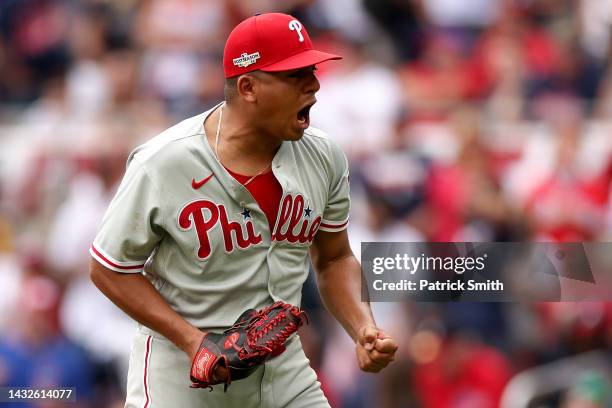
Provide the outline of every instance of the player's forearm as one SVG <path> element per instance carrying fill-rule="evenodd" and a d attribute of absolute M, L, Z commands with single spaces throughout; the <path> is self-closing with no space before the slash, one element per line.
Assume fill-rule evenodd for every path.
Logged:
<path fill-rule="evenodd" d="M 360 266 L 353 254 L 317 267 L 317 282 L 321 298 L 327 309 L 342 325 L 353 340 L 356 340 L 358 331 L 365 326 L 375 326 L 369 302 L 361 302 L 361 271 Z"/>
<path fill-rule="evenodd" d="M 201 331 L 193 326 L 172 309 L 147 278 L 140 274 L 129 274 L 115 272 L 106 268 L 93 259 L 90 262 L 90 274 L 93 282 L 107 297 L 127 314 L 140 323 L 158 332 L 171 341 L 191 357 L 195 354 L 203 335 Z"/>

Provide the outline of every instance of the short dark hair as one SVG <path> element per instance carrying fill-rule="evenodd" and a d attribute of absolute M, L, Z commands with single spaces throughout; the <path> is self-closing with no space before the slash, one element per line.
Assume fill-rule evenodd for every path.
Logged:
<path fill-rule="evenodd" d="M 240 77 L 244 75 L 250 75 L 251 77 L 260 78 L 263 71 L 258 70 L 254 70 L 247 73 L 228 78 L 227 77 L 225 81 L 224 92 L 225 101 L 229 102 L 237 97 L 238 95 L 237 83 Z"/>
<path fill-rule="evenodd" d="M 224 88 L 224 96 L 226 101 L 229 102 L 234 99 L 237 95 L 237 83 L 239 76 L 235 76 L 235 77 L 226 78 Z"/>

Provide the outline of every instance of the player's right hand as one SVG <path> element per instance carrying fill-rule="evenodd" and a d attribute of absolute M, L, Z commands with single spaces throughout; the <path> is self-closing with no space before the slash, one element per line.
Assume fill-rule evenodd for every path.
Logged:
<path fill-rule="evenodd" d="M 360 369 L 366 372 L 378 372 L 384 368 L 394 360 L 394 356 L 398 346 L 395 340 L 381 330 L 373 326 L 367 326 L 358 331 L 358 339 L 356 345 L 356 353 L 358 362 Z"/>
<path fill-rule="evenodd" d="M 214 379 L 217 381 L 221 382 L 225 382 L 228 378 L 228 372 L 227 368 L 222 366 L 218 365 L 215 370 L 214 373 Z"/>
<path fill-rule="evenodd" d="M 260 365 L 284 352 L 289 337 L 296 332 L 301 325 L 307 321 L 305 313 L 297 307 L 278 300 L 273 304 L 259 310 L 251 309 L 245 310 L 230 328 L 221 333 L 204 332 L 199 347 L 193 354 L 190 374 L 191 388 L 210 388 L 214 385 L 224 383 L 224 391 L 233 381 L 246 378 L 257 370 Z"/>
<path fill-rule="evenodd" d="M 192 342 L 192 345 L 187 353 L 191 361 L 193 361 L 201 343 L 207 332 L 199 331 L 199 329 L 197 334 Z M 217 365 L 213 372 L 213 380 L 217 383 L 226 383 L 229 374 L 227 368 L 221 365 Z"/>

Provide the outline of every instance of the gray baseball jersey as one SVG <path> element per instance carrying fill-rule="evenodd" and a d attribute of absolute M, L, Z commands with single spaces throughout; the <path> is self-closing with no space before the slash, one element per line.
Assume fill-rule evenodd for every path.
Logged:
<path fill-rule="evenodd" d="M 299 141 L 284 141 L 272 162 L 272 171 L 282 187 L 283 192 L 275 225 L 272 232 L 266 217 L 248 190 L 231 176 L 215 156 L 205 136 L 203 124 L 206 118 L 216 108 L 186 120 L 170 128 L 134 150 L 129 157 L 126 174 L 104 217 L 98 233 L 90 250 L 91 255 L 104 266 L 117 272 L 138 273 L 144 270 L 170 306 L 196 327 L 212 330 L 228 328 L 246 308 L 259 308 L 279 299 L 299 306 L 301 299 L 301 289 L 308 273 L 309 262 L 308 251 L 317 231 L 341 231 L 347 227 L 350 202 L 348 178 L 348 163 L 340 148 L 321 131 L 310 126 Z"/>

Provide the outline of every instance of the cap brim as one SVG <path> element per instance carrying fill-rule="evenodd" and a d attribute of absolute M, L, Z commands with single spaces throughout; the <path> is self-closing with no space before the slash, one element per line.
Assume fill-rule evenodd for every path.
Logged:
<path fill-rule="evenodd" d="M 297 69 L 318 64 L 325 61 L 342 59 L 341 56 L 316 50 L 307 50 L 302 52 L 281 61 L 259 68 L 261 71 L 270 72 L 276 72 Z"/>

